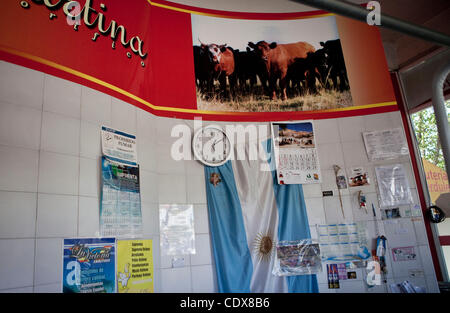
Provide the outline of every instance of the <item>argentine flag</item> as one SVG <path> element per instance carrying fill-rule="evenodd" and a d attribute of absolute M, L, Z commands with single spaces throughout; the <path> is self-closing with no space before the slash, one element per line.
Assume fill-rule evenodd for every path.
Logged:
<path fill-rule="evenodd" d="M 310 234 L 302 186 L 298 185 L 278 185 L 275 169 L 268 166 L 274 158 L 271 139 L 262 143 L 268 155 L 268 160 L 230 160 L 220 167 L 205 167 L 206 188 L 210 227 L 219 292 L 247 293 L 318 292 L 317 275 L 281 276 L 276 276 L 272 274 L 276 250 L 276 241 L 310 239 Z M 210 182 L 211 176 L 217 177 L 216 173 L 221 181 L 215 185 Z M 265 165 L 270 170 L 262 171 L 261 165 Z M 272 244 L 268 238 L 272 239 Z"/>

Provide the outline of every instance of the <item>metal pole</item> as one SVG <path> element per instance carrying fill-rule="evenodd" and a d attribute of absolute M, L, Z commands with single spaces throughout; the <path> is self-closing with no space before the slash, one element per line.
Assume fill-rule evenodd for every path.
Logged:
<path fill-rule="evenodd" d="M 450 47 L 450 36 L 433 30 L 404 21 L 398 19 L 381 13 L 381 26 L 389 29 L 403 33 L 407 35 L 436 43 L 436 44 Z M 345 1 L 331 0 L 291 0 L 291 1 L 314 7 L 351 18 L 366 22 L 369 11 L 365 8 L 359 5 L 357 5 Z"/>
<path fill-rule="evenodd" d="M 447 77 L 450 73 L 450 63 L 447 65 L 434 75 L 432 82 L 432 103 L 434 110 L 438 132 L 439 138 L 441 145 L 445 162 L 447 175 L 449 183 L 450 185 L 450 129 L 445 101 L 443 93 L 443 86 L 445 81 Z"/>

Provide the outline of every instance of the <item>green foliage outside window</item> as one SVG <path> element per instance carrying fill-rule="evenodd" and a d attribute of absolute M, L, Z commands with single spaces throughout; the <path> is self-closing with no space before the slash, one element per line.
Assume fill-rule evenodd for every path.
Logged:
<path fill-rule="evenodd" d="M 444 170 L 445 170 L 445 163 L 441 147 L 439 140 L 436 122 L 433 107 L 430 107 L 426 109 L 411 115 L 412 121 L 422 158 L 423 158 L 434 164 Z M 447 117 L 450 124 L 450 100 L 446 101 L 447 113 Z"/>

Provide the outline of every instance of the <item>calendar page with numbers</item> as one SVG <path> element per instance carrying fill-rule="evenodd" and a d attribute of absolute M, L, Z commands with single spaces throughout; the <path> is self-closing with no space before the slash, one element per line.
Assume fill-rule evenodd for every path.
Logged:
<path fill-rule="evenodd" d="M 102 183 L 101 196 L 100 219 L 100 236 L 132 237 L 141 236 L 143 231 L 140 195 L 140 190 L 139 167 L 129 166 L 111 161 L 108 157 L 102 156 Z"/>
<path fill-rule="evenodd" d="M 280 122 L 272 123 L 272 133 L 276 163 L 278 184 L 298 184 L 321 183 L 321 178 L 320 168 L 315 141 L 313 124 L 312 121 L 304 121 L 300 122 Z"/>

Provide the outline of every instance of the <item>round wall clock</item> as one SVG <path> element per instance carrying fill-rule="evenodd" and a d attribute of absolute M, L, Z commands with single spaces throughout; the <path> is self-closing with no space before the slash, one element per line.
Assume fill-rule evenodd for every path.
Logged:
<path fill-rule="evenodd" d="M 197 130 L 194 135 L 192 141 L 192 147 L 194 155 L 199 161 L 208 166 L 220 166 L 227 162 L 231 154 L 231 143 L 225 132 L 220 127 L 214 126 L 207 126 Z"/>

